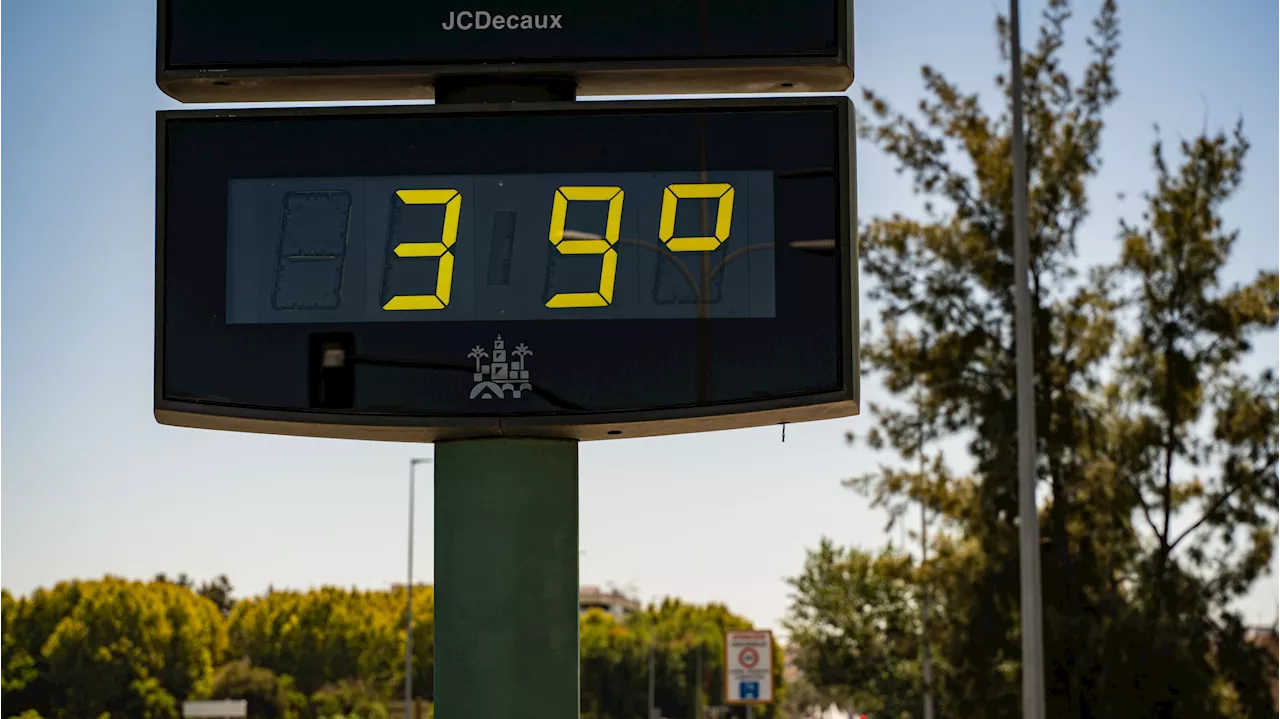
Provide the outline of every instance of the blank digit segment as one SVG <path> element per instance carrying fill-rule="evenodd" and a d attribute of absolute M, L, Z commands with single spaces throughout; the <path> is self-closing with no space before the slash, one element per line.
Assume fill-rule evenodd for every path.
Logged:
<path fill-rule="evenodd" d="M 287 192 L 282 201 L 282 212 L 272 293 L 272 306 L 282 311 L 329 310 L 339 308 L 351 213 L 351 195 L 342 191 Z"/>

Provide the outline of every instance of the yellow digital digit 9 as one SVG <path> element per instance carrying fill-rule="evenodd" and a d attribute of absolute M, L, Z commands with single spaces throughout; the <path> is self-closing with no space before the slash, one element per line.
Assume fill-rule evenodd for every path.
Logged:
<path fill-rule="evenodd" d="M 397 190 L 396 195 L 405 205 L 445 205 L 445 213 L 440 242 L 406 242 L 397 244 L 393 251 L 398 258 L 439 257 L 435 293 L 426 295 L 395 295 L 383 306 L 383 310 L 439 310 L 449 306 L 453 276 L 454 258 L 451 250 L 457 238 L 461 203 L 461 193 L 454 189 L 418 189 L 414 190 Z"/>
<path fill-rule="evenodd" d="M 612 303 L 617 270 L 617 254 L 613 247 L 619 236 L 624 197 L 623 189 L 615 186 L 587 187 L 581 186 L 561 186 L 554 194 L 549 239 L 559 253 L 569 255 L 603 255 L 599 283 L 597 292 L 563 293 L 554 294 L 546 303 L 547 308 L 573 308 L 606 306 Z M 572 201 L 605 201 L 609 203 L 604 239 L 565 239 L 565 227 L 568 205 Z"/>

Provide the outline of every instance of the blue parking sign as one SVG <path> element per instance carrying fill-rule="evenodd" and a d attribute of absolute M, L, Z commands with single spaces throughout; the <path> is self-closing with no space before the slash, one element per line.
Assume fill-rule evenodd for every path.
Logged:
<path fill-rule="evenodd" d="M 739 698 L 744 700 L 749 699 L 760 699 L 760 686 L 759 682 L 752 681 L 750 682 L 744 681 L 740 683 L 739 694 Z"/>

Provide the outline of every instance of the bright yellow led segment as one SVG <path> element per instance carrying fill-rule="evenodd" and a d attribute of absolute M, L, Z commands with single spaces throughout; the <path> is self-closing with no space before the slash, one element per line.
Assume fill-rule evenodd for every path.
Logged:
<path fill-rule="evenodd" d="M 393 251 L 397 257 L 410 258 L 440 257 L 435 292 L 430 295 L 395 295 L 384 305 L 383 310 L 441 310 L 449 305 L 453 275 L 454 257 L 450 251 L 457 238 L 461 200 L 461 194 L 455 189 L 418 189 L 413 190 L 397 190 L 396 195 L 407 205 L 445 205 L 445 215 L 440 242 L 410 242 L 398 244 Z"/>
<path fill-rule="evenodd" d="M 549 239 L 561 254 L 572 255 L 599 254 L 603 257 L 598 291 L 581 293 L 559 293 L 550 298 L 545 305 L 549 308 L 601 307 L 611 305 L 616 277 L 617 254 L 613 247 L 619 237 L 624 194 L 619 186 L 562 186 L 554 193 Z M 565 226 L 568 204 L 571 201 L 609 201 L 604 239 L 565 239 Z"/>
<path fill-rule="evenodd" d="M 734 190 L 728 183 L 705 183 L 703 184 L 670 184 L 664 191 L 660 217 L 659 236 L 668 249 L 674 252 L 709 251 L 715 250 L 729 237 L 732 217 Z M 674 237 L 676 211 L 679 199 L 718 199 L 716 223 L 713 237 Z"/>

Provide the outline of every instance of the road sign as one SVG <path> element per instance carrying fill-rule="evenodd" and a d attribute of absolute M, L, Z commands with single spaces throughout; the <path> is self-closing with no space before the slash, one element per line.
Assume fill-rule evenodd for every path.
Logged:
<path fill-rule="evenodd" d="M 183 717 L 193 719 L 245 719 L 247 715 L 247 700 L 229 700 L 187 701 L 183 703 Z"/>
<path fill-rule="evenodd" d="M 505 105 L 501 109 L 453 106 L 246 110 L 161 113 L 158 122 L 156 418 L 176 425 L 336 437 L 415 440 L 504 435 L 605 439 L 762 425 L 857 414 L 858 393 L 851 104 L 844 98 Z"/>
<path fill-rule="evenodd" d="M 725 685 L 727 693 L 726 704 L 765 704 L 773 702 L 772 645 L 772 635 L 770 630 L 728 631 L 725 639 L 726 655 Z"/>
<path fill-rule="evenodd" d="M 219 0 L 157 0 L 157 83 L 166 93 L 185 102 L 393 99 L 429 99 L 437 82 L 465 76 L 563 77 L 576 81 L 578 95 L 843 91 L 853 82 L 852 0 L 798 0 L 744 3 L 737 0 L 650 0 L 634 3 L 604 3 L 585 0 L 556 0 L 553 4 L 513 0 L 473 5 L 435 0 Z"/>

